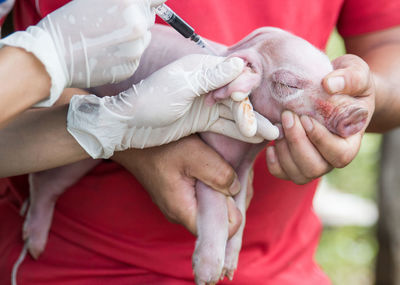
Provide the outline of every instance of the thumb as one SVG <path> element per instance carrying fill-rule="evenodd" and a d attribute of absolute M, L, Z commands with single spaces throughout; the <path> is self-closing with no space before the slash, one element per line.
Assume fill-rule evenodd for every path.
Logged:
<path fill-rule="evenodd" d="M 353 96 L 358 96 L 363 94 L 367 89 L 371 87 L 372 82 L 370 76 L 370 72 L 369 67 L 367 63 L 357 56 L 353 55 L 346 55 L 339 57 L 333 61 L 333 65 L 335 70 L 328 74 L 323 80 L 323 84 L 324 88 L 328 93 L 333 94 L 347 94 Z"/>
<path fill-rule="evenodd" d="M 197 87 L 197 93 L 201 95 L 222 87 L 228 84 L 241 74 L 245 66 L 244 62 L 241 58 L 235 57 L 231 57 L 222 62 L 219 63 L 210 68 L 209 65 L 205 64 L 202 67 L 196 75 Z M 220 57 L 213 57 L 209 56 L 206 58 L 210 59 L 214 58 L 218 59 Z M 212 62 L 215 63 L 215 61 Z"/>

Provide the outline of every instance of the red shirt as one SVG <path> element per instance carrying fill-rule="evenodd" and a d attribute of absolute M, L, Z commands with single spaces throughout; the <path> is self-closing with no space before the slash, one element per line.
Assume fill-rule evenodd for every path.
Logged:
<path fill-rule="evenodd" d="M 133 176 L 116 164 L 104 162 L 92 171 L 62 195 L 57 204 L 46 250 L 37 262 L 27 256 L 18 271 L 18 285 L 72 284 L 76 285 L 99 284 L 193 284 L 191 260 L 195 239 L 182 227 L 168 222 Z M 255 194 L 247 212 L 247 219 L 238 269 L 232 282 L 225 281 L 220 284 L 267 284 L 271 285 L 314 284 L 330 284 L 328 280 L 315 263 L 313 258 L 320 231 L 320 224 L 312 210 L 312 201 L 317 181 L 301 186 L 272 177 L 267 171 L 264 150 L 256 160 L 254 183 Z M 169 0 L 167 4 L 192 25 L 200 35 L 225 44 L 233 44 L 259 26 L 277 26 L 295 33 L 322 49 L 337 21 L 342 35 L 354 35 L 400 24 L 400 1 L 348 0 L 303 0 L 299 1 L 223 0 Z M 3 190 L 3 197 L 0 201 L 0 284 L 9 284 L 11 268 L 22 249 L 21 230 L 23 220 L 18 213 L 21 202 L 26 194 L 26 187 L 20 185 L 17 190 Z M 26 0 L 17 2 L 15 14 L 16 27 L 22 30 L 68 0 Z"/>

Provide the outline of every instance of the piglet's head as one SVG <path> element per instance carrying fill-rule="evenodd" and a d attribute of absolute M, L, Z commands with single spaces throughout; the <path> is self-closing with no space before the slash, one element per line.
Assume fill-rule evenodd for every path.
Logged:
<path fill-rule="evenodd" d="M 308 115 L 323 123 L 330 131 L 343 137 L 347 137 L 363 129 L 366 123 L 368 115 L 368 110 L 365 102 L 346 95 L 330 95 L 325 92 L 322 86 L 322 80 L 333 68 L 327 56 L 306 41 L 294 35 L 277 28 L 262 28 L 255 31 L 240 42 L 228 49 L 228 55 L 241 57 L 247 62 L 249 67 L 259 78 L 250 98 L 255 109 L 273 122 L 280 122 L 280 115 L 283 110 L 290 110 L 300 115 Z"/>

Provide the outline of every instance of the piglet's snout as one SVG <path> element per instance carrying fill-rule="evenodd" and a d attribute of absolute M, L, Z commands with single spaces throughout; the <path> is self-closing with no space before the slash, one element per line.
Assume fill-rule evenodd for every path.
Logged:
<path fill-rule="evenodd" d="M 343 109 L 338 115 L 333 117 L 330 123 L 331 123 L 332 131 L 344 138 L 348 137 L 360 131 L 364 128 L 367 121 L 368 116 L 368 112 L 367 108 L 352 106 Z"/>

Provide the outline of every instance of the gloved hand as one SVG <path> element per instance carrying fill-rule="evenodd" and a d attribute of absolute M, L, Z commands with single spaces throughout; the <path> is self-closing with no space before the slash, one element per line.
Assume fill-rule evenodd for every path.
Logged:
<path fill-rule="evenodd" d="M 264 140 L 259 136 L 247 138 L 240 133 L 232 119 L 241 122 L 240 128 L 245 135 L 252 135 L 256 134 L 258 116 L 253 113 L 250 102 L 247 98 L 241 102 L 233 102 L 230 98 L 222 103 L 211 105 L 205 103 L 206 96 L 201 96 L 226 85 L 239 76 L 243 70 L 244 66 L 243 60 L 239 58 L 228 58 L 205 55 L 189 55 L 178 60 L 157 71 L 144 80 L 116 96 L 100 98 L 94 95 L 85 96 L 76 95 L 71 99 L 67 121 L 68 130 L 88 153 L 94 158 L 109 158 L 115 150 L 124 150 L 128 148 L 144 148 L 164 144 L 197 132 L 212 131 L 239 139 L 256 143 Z M 279 134 L 279 130 L 267 120 L 262 118 L 264 126 L 262 136 L 270 140 L 275 139 Z"/>
<path fill-rule="evenodd" d="M 137 67 L 141 56 L 151 39 L 150 28 L 154 23 L 155 19 L 153 8 L 163 3 L 166 0 L 74 0 L 48 15 L 35 26 L 31 26 L 25 31 L 14 33 L 0 41 L 0 46 L 7 45 L 22 48 L 34 54 L 44 65 L 51 79 L 52 84 L 50 92 L 50 98 L 37 104 L 37 106 L 50 106 L 55 102 L 65 87 L 88 87 L 117 82 L 127 78 L 133 74 Z"/>

